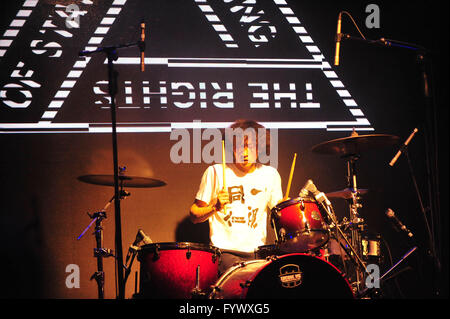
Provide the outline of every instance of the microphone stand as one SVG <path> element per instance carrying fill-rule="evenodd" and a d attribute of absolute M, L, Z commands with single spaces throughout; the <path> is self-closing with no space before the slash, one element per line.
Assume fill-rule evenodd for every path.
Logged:
<path fill-rule="evenodd" d="M 428 210 L 431 216 L 431 221 L 434 222 L 435 214 L 439 219 L 439 184 L 437 170 L 437 144 L 436 140 L 437 136 L 436 114 L 435 107 L 431 101 L 432 100 L 431 89 L 429 81 L 430 77 L 427 68 L 427 64 L 432 64 L 426 57 L 430 51 L 425 47 L 415 44 L 401 41 L 382 38 L 378 40 L 373 40 L 356 37 L 341 33 L 339 35 L 341 40 L 352 40 L 365 42 L 369 44 L 375 44 L 409 50 L 417 53 L 417 60 L 420 65 L 423 89 L 422 93 L 427 108 L 432 114 L 427 113 L 425 121 L 426 132 L 425 136 L 426 140 L 425 152 L 426 156 L 428 187 L 430 204 Z M 433 267 L 436 272 L 435 275 L 441 276 L 441 265 L 439 257 L 437 253 L 433 223 L 431 228 L 426 214 L 427 210 L 423 206 L 422 201 L 414 176 L 411 172 L 414 184 L 421 207 L 421 209 L 426 225 L 426 229 L 429 239 L 429 253 L 433 260 Z M 436 295 L 440 294 L 438 286 L 440 281 L 436 276 L 433 283 Z M 407 151 L 405 151 L 411 171 L 411 167 Z M 430 154 L 434 157 L 430 158 Z"/>
<path fill-rule="evenodd" d="M 379 278 L 376 279 L 377 282 L 381 284 L 381 283 L 389 273 L 390 273 L 396 268 L 410 255 L 418 248 L 415 246 L 407 252 L 399 261 L 388 270 Z M 357 298 L 361 298 L 367 295 L 371 288 L 366 287 L 365 289 L 360 292 L 357 296 L 359 297 Z"/>
<path fill-rule="evenodd" d="M 115 101 L 115 97 L 117 93 L 117 82 L 118 72 L 114 70 L 114 63 L 118 58 L 117 50 L 123 48 L 136 46 L 142 49 L 142 41 L 138 41 L 133 43 L 104 47 L 100 47 L 92 51 L 87 50 L 79 52 L 79 56 L 85 56 L 97 53 L 105 53 L 108 61 L 108 82 L 109 94 L 111 98 L 111 108 L 112 136 L 113 159 L 114 175 L 115 223 L 116 228 L 115 233 L 115 244 L 117 253 L 116 260 L 117 277 L 116 281 L 118 286 L 118 292 L 117 299 L 125 299 L 125 287 L 122 243 L 121 216 L 119 181 L 119 175 L 117 137 L 116 106 Z"/>

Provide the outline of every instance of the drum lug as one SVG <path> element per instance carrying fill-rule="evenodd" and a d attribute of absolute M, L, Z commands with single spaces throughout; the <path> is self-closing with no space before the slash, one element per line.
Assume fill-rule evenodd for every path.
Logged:
<path fill-rule="evenodd" d="M 276 207 L 274 207 L 273 209 L 272 207 L 271 214 L 271 218 L 273 222 L 277 222 L 281 217 L 281 210 Z M 273 225 L 272 226 L 273 228 Z"/>
<path fill-rule="evenodd" d="M 300 205 L 300 209 L 301 211 L 305 211 L 305 209 L 306 207 L 303 199 L 301 199 L 299 205 Z"/>
<path fill-rule="evenodd" d="M 157 261 L 160 257 L 160 247 L 157 243 L 155 246 L 154 256 L 153 257 L 153 261 Z"/>
<path fill-rule="evenodd" d="M 188 245 L 187 247 L 186 258 L 189 259 L 191 258 L 191 254 L 192 254 L 190 250 L 190 246 Z"/>
<path fill-rule="evenodd" d="M 215 251 L 213 255 L 212 256 L 212 261 L 215 265 L 217 259 L 221 256 L 221 253 L 219 249 L 215 249 Z"/>
<path fill-rule="evenodd" d="M 211 291 L 210 296 L 211 296 L 215 297 L 216 295 L 217 294 L 221 292 L 221 288 L 220 287 L 216 285 L 212 285 L 211 287 L 210 285 Z"/>
<path fill-rule="evenodd" d="M 246 289 L 244 288 L 249 288 L 252 282 L 251 280 L 246 280 L 245 282 L 241 282 L 240 284 L 241 288 Z"/>

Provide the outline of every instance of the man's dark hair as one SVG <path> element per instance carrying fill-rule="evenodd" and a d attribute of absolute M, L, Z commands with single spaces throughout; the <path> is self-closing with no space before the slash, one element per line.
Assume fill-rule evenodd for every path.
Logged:
<path fill-rule="evenodd" d="M 245 134 L 247 133 L 254 134 L 256 145 L 257 158 L 259 159 L 261 157 L 259 155 L 263 153 L 268 154 L 270 153 L 270 134 L 264 126 L 253 120 L 245 119 L 239 119 L 234 122 L 228 129 L 232 129 L 232 131 L 240 129 L 244 134 L 242 137 L 245 140 L 249 137 Z M 237 141 L 236 139 L 242 136 L 233 134 L 230 137 L 230 134 L 227 134 L 227 128 L 225 131 L 225 142 L 228 147 L 235 147 L 239 144 L 237 142 L 243 143 L 244 141 Z"/>

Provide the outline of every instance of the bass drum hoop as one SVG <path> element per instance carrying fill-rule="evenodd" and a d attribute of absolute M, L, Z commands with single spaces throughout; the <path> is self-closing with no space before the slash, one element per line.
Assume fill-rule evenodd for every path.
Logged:
<path fill-rule="evenodd" d="M 343 298 L 354 299 L 355 296 L 351 287 L 348 281 L 340 270 L 332 264 L 321 258 L 302 253 L 293 253 L 291 254 L 283 255 L 278 257 L 268 258 L 265 260 L 258 259 L 241 263 L 232 267 L 223 274 L 212 288 L 214 288 L 209 296 L 209 299 L 215 299 L 217 295 L 221 298 L 220 293 L 223 289 L 223 285 L 227 280 L 231 278 L 234 273 L 240 269 L 256 263 L 261 264 L 259 267 L 245 277 L 245 282 L 240 282 L 239 284 L 242 289 L 239 295 L 233 297 L 233 299 L 250 299 L 255 298 L 272 299 L 276 299 L 276 297 L 261 296 L 260 295 L 254 296 L 254 291 L 261 291 L 260 287 L 255 288 L 251 285 L 260 283 L 264 280 L 268 280 L 265 277 L 270 270 L 269 268 L 272 264 L 277 262 L 286 258 L 284 266 L 289 265 L 288 262 L 292 260 L 293 256 L 300 256 L 300 261 L 302 261 L 302 267 L 310 261 L 315 260 L 313 261 L 322 267 L 327 268 L 328 275 L 332 273 L 333 275 L 333 280 L 340 286 L 338 287 L 345 295 L 335 296 L 324 296 L 325 299 L 336 299 Z M 293 299 L 308 299 L 308 297 L 297 297 Z M 321 298 L 318 294 L 310 298 Z M 326 291 L 329 287 L 325 286 L 321 288 Z M 317 273 L 317 278 L 320 278 L 321 274 Z M 305 294 L 305 291 L 301 291 L 301 294 Z M 284 295 L 279 298 L 286 298 Z M 291 296 L 287 298 L 293 298 Z"/>

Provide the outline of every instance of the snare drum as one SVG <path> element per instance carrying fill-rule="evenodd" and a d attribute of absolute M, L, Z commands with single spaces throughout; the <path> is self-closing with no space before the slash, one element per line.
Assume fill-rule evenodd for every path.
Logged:
<path fill-rule="evenodd" d="M 361 241 L 362 251 L 362 255 L 364 260 L 367 261 L 374 263 L 380 263 L 382 258 L 381 251 L 381 236 L 379 235 L 368 234 L 364 234 L 362 237 Z"/>
<path fill-rule="evenodd" d="M 255 259 L 265 259 L 268 257 L 273 256 L 277 256 L 285 254 L 280 250 L 280 247 L 276 244 L 272 244 L 274 245 L 267 245 L 259 246 L 257 250 L 255 252 Z"/>
<path fill-rule="evenodd" d="M 214 246 L 197 243 L 181 242 L 174 242 L 172 243 L 155 243 L 142 246 L 138 254 L 138 259 L 140 263 L 140 298 L 163 298 L 184 299 L 192 297 L 193 289 L 196 288 L 197 278 L 199 279 L 199 290 L 208 294 L 210 287 L 218 280 L 218 267 L 220 259 L 220 250 Z M 199 270 L 197 277 L 197 269 Z"/>
<path fill-rule="evenodd" d="M 314 199 L 298 197 L 300 198 L 288 200 L 280 203 L 272 209 L 272 218 L 277 238 L 277 242 L 281 249 L 286 252 L 306 252 L 321 247 L 328 242 L 329 236 L 328 225 L 321 210 Z"/>
<path fill-rule="evenodd" d="M 220 277 L 209 296 L 210 299 L 249 299 L 253 298 L 262 299 L 308 299 L 329 298 L 338 299 L 355 298 L 348 282 L 339 270 L 332 265 L 320 258 L 305 254 L 289 254 L 264 260 L 254 260 L 245 262 L 232 267 Z"/>

